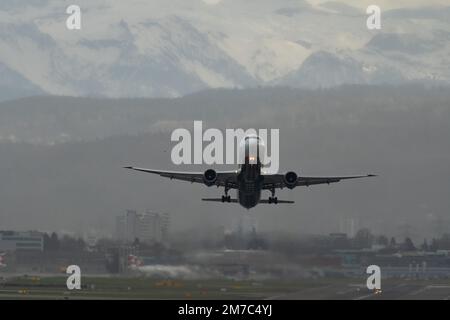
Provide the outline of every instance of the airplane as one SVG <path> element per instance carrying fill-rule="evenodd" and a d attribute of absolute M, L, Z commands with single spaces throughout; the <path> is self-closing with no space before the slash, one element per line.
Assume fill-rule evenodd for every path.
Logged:
<path fill-rule="evenodd" d="M 249 150 L 259 150 L 265 147 L 263 140 L 256 135 L 247 135 L 241 142 L 238 151 L 245 155 L 243 163 L 239 165 L 239 169 L 232 171 L 216 171 L 213 169 L 208 169 L 203 172 L 193 172 L 167 171 L 141 168 L 132 166 L 128 166 L 123 168 L 159 175 L 166 178 L 204 184 L 209 187 L 213 186 L 224 187 L 224 195 L 220 198 L 203 198 L 202 201 L 207 201 L 229 203 L 238 203 L 246 209 L 250 209 L 261 203 L 266 204 L 294 203 L 294 201 L 284 200 L 279 200 L 275 195 L 275 190 L 284 188 L 293 189 L 299 186 L 306 186 L 335 183 L 344 180 L 371 177 L 377 176 L 373 174 L 346 176 L 325 176 L 319 177 L 298 175 L 292 171 L 287 172 L 283 174 L 271 174 L 264 171 L 263 161 L 260 157 L 261 152 L 256 153 L 259 155 L 255 159 L 249 155 Z M 271 196 L 267 199 L 261 199 L 261 194 L 262 190 L 267 190 L 271 192 Z M 237 198 L 233 199 L 228 193 L 230 189 L 237 189 Z"/>

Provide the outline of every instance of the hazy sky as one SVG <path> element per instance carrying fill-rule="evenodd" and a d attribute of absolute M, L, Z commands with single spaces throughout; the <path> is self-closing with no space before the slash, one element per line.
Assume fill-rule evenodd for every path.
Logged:
<path fill-rule="evenodd" d="M 406 8 L 410 8 L 423 6 L 440 5 L 449 5 L 449 0 L 395 0 L 397 1 L 389 0 L 338 0 L 334 1 L 320 0 L 306 0 L 313 4 L 319 4 L 329 2 L 337 2 L 342 3 L 356 7 L 365 8 L 370 5 L 377 5 L 385 9 Z"/>
<path fill-rule="evenodd" d="M 167 151 L 170 134 L 127 138 L 122 135 L 151 132 L 152 126 L 179 121 L 208 120 L 227 127 L 283 128 L 282 170 L 293 170 L 310 175 L 355 174 L 373 172 L 380 174 L 378 179 L 280 192 L 280 198 L 297 201 L 296 206 L 260 206 L 251 212 L 257 215 L 262 230 L 289 230 L 299 233 L 336 231 L 342 219 L 357 218 L 376 230 L 396 234 L 396 226 L 406 222 L 420 227 L 428 220 L 429 230 L 418 230 L 424 235 L 434 227 L 427 218 L 443 216 L 449 212 L 448 192 L 449 186 L 449 152 L 448 92 L 387 89 L 383 91 L 377 87 L 358 88 L 314 92 L 271 90 L 272 85 L 324 88 L 348 84 L 367 84 L 420 82 L 449 84 L 450 22 L 440 8 L 428 10 L 427 14 L 402 12 L 385 16 L 381 31 L 367 30 L 364 8 L 371 4 L 378 4 L 383 10 L 435 5 L 449 5 L 448 0 L 342 1 L 334 2 L 360 7 L 361 11 L 330 6 L 312 9 L 301 0 L 138 0 L 120 1 L 90 0 L 34 2 L 34 6 L 19 5 L 11 0 L 2 0 L 0 14 L 0 100 L 9 101 L 14 90 L 17 97 L 26 97 L 37 85 L 39 94 L 106 97 L 176 97 L 211 88 L 264 87 L 258 91 L 214 91 L 186 96 L 180 99 L 146 100 L 136 107 L 136 101 L 108 100 L 105 107 L 98 100 L 19 100 L 0 104 L 0 148 L 4 147 L 0 167 L 0 222 L 15 228 L 81 229 L 92 225 L 111 230 L 115 216 L 130 208 L 169 211 L 173 216 L 173 224 L 180 229 L 197 224 L 204 226 L 228 225 L 232 219 L 248 212 L 238 206 L 206 205 L 199 200 L 202 196 L 218 197 L 223 191 L 198 185 L 191 186 L 120 169 L 125 165 L 137 165 L 159 169 L 171 169 Z M 76 31 L 66 29 L 65 3 L 78 3 L 83 9 L 82 30 Z M 87 137 L 96 142 L 66 143 L 51 148 L 10 142 L 77 141 Z M 327 1 L 309 0 L 315 7 Z"/>
<path fill-rule="evenodd" d="M 364 8 L 370 5 L 378 5 L 386 9 L 390 9 L 406 7 L 415 7 L 435 5 L 448 5 L 450 1 L 446 0 L 399 0 L 395 1 L 391 0 L 338 0 L 334 1 L 324 0 L 306 0 L 313 4 L 320 4 L 328 2 L 337 2 L 342 3 L 356 7 Z M 208 4 L 213 5 L 218 4 L 222 2 L 226 2 L 228 0 L 200 0 Z"/>

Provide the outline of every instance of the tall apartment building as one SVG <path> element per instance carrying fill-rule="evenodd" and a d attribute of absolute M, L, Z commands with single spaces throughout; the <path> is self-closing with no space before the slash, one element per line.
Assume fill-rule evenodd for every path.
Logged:
<path fill-rule="evenodd" d="M 118 216 L 116 219 L 116 236 L 119 240 L 127 242 L 132 242 L 136 239 L 144 243 L 165 242 L 168 240 L 168 232 L 170 220 L 167 213 L 164 214 L 148 211 L 142 214 L 138 214 L 135 210 L 128 210 L 124 216 Z"/>

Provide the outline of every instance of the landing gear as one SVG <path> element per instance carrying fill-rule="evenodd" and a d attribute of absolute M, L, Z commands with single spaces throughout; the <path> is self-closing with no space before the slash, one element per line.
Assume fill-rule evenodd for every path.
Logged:
<path fill-rule="evenodd" d="M 225 184 L 225 195 L 222 196 L 222 202 L 231 202 L 231 198 L 228 194 L 229 189 L 227 184 L 226 186 Z"/>
<path fill-rule="evenodd" d="M 271 197 L 269 197 L 268 201 L 270 205 L 272 203 L 277 204 L 278 202 L 277 196 L 276 198 L 275 195 L 275 188 L 272 188 L 270 189 L 271 193 Z"/>

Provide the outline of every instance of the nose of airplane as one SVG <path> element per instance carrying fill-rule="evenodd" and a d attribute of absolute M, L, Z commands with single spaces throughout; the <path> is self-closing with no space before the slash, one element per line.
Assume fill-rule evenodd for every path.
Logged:
<path fill-rule="evenodd" d="M 245 137 L 242 141 L 240 145 L 240 159 L 243 159 L 245 164 L 255 164 L 263 162 L 263 157 L 265 153 L 265 146 L 264 142 L 261 138 L 256 135 L 250 135 Z"/>

